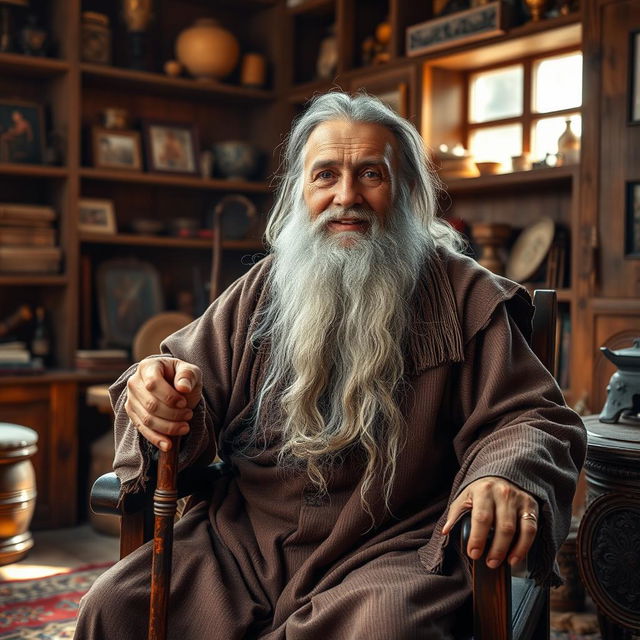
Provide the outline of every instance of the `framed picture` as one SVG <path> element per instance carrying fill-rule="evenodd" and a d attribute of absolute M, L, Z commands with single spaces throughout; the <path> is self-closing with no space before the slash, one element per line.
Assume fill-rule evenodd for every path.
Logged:
<path fill-rule="evenodd" d="M 92 127 L 92 136 L 93 163 L 95 167 L 113 169 L 142 170 L 141 142 L 139 132 L 135 131 L 107 129 L 99 127 Z"/>
<path fill-rule="evenodd" d="M 36 103 L 24 102 L 19 100 L 3 99 L 0 103 L 0 162 L 17 163 L 42 164 L 44 156 L 44 136 L 45 138 L 43 111 L 42 106 Z"/>
<path fill-rule="evenodd" d="M 640 182 L 631 182 L 627 184 L 626 210 L 625 217 L 625 256 L 632 258 L 640 258 Z"/>
<path fill-rule="evenodd" d="M 130 348 L 137 331 L 148 319 L 162 311 L 164 306 L 159 273 L 152 264 L 134 259 L 115 259 L 105 261 L 97 269 L 97 294 L 102 337 L 101 348 L 113 347 Z"/>
<path fill-rule="evenodd" d="M 462 11 L 455 12 L 448 15 L 411 26 L 406 31 L 406 50 L 407 56 L 414 56 L 444 48 L 484 39 L 505 33 L 509 23 L 507 5 L 502 0 L 498 0 Z"/>
<path fill-rule="evenodd" d="M 81 199 L 79 202 L 79 230 L 89 232 L 98 232 L 108 234 L 112 234 L 116 233 L 116 224 L 114 206 L 113 201 L 109 200 L 93 199 Z"/>
<path fill-rule="evenodd" d="M 630 74 L 630 89 L 629 93 L 630 97 L 629 118 L 631 123 L 636 124 L 640 124 L 640 31 L 635 31 L 630 34 L 630 44 L 631 58 L 629 66 Z"/>
<path fill-rule="evenodd" d="M 195 174 L 199 172 L 198 163 L 199 151 L 196 131 L 193 125 L 150 121 L 144 121 L 143 126 L 148 171 L 157 172 L 187 174 Z"/>

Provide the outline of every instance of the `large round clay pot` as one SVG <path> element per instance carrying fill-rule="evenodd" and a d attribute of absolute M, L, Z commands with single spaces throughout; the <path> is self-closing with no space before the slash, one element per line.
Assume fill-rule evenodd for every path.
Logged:
<path fill-rule="evenodd" d="M 213 19 L 203 18 L 196 21 L 194 25 L 181 32 L 176 41 L 176 55 L 178 59 L 190 73 L 199 80 L 213 80 L 223 78 L 233 71 L 239 59 L 239 44 L 234 35 L 222 27 Z"/>

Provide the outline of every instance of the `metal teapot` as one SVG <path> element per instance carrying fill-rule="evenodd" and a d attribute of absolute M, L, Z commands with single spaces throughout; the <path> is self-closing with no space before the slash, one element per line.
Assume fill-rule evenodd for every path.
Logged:
<path fill-rule="evenodd" d="M 607 387 L 607 399 L 599 417 L 600 421 L 607 423 L 616 423 L 624 412 L 626 418 L 640 420 L 640 338 L 636 338 L 633 342 L 633 346 L 629 348 L 613 351 L 606 347 L 601 347 L 602 354 L 615 365 L 619 368 L 612 376 Z"/>

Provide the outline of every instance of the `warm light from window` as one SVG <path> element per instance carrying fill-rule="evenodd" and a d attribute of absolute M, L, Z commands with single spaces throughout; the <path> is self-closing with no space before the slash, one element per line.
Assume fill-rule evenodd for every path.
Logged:
<path fill-rule="evenodd" d="M 558 150 L 558 139 L 565 130 L 567 118 L 571 120 L 571 129 L 576 136 L 581 137 L 581 114 L 574 113 L 569 115 L 544 118 L 537 121 L 534 125 L 532 131 L 532 156 L 533 160 L 537 160 L 545 158 L 546 154 L 555 154 Z"/>
<path fill-rule="evenodd" d="M 522 65 L 515 65 L 474 74 L 470 78 L 469 121 L 473 123 L 485 122 L 504 118 L 521 116 L 523 111 L 523 81 L 524 73 Z"/>
<path fill-rule="evenodd" d="M 496 161 L 510 164 L 510 157 L 522 154 L 522 124 L 517 123 L 492 127 L 485 127 L 471 131 L 469 138 L 469 149 L 476 162 Z"/>
<path fill-rule="evenodd" d="M 554 111 L 579 107 L 582 102 L 582 53 L 573 53 L 546 58 L 535 63 L 533 67 L 533 74 L 532 111 L 539 113 L 546 113 Z"/>

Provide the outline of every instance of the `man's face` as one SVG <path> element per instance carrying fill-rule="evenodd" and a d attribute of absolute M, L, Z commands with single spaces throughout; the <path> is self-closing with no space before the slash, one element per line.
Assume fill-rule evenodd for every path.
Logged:
<path fill-rule="evenodd" d="M 354 123 L 338 120 L 324 123 L 316 127 L 308 139 L 305 149 L 304 174 L 304 197 L 312 222 L 325 211 L 346 212 L 339 220 L 333 219 L 326 225 L 329 233 L 365 233 L 370 225 L 368 221 L 349 216 L 348 209 L 371 211 L 383 226 L 392 202 L 392 175 L 396 168 L 396 140 L 392 133 L 380 124 Z"/>

